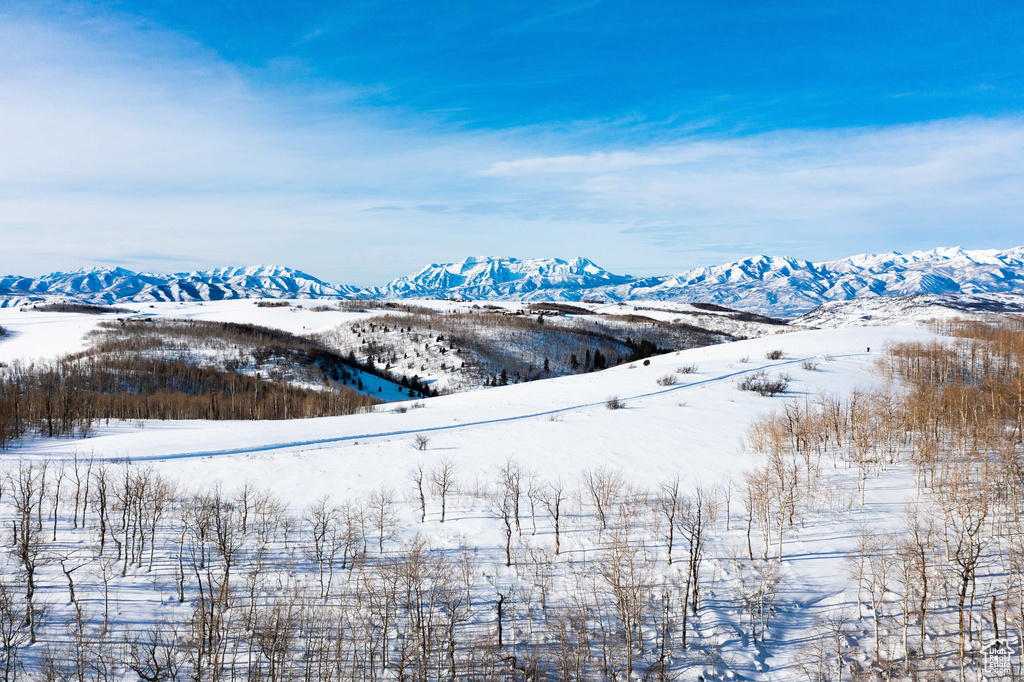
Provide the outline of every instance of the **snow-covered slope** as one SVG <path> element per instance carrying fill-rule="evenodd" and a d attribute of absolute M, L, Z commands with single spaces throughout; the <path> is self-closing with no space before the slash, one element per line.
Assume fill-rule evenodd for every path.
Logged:
<path fill-rule="evenodd" d="M 791 326 L 810 328 L 827 328 L 873 326 L 909 325 L 956 317 L 981 316 L 992 316 L 1024 313 L 1024 294 L 995 293 L 991 294 L 921 294 L 904 296 L 864 298 L 846 301 L 829 302 L 790 322 Z"/>
<path fill-rule="evenodd" d="M 832 606 L 854 613 L 853 589 L 844 569 L 846 556 L 856 550 L 854 522 L 888 524 L 914 479 L 893 466 L 885 479 L 870 480 L 866 501 L 838 527 L 819 520 L 788 535 L 771 638 L 754 646 L 745 633 L 732 552 L 743 543 L 744 514 L 736 484 L 759 461 L 740 441 L 745 429 L 757 416 L 784 403 L 737 390 L 736 379 L 764 367 L 793 374 L 795 395 L 841 392 L 878 381 L 867 346 L 880 349 L 889 339 L 929 340 L 932 336 L 921 330 L 871 328 L 856 330 L 818 330 L 697 349 L 650 359 L 652 364 L 424 400 L 422 409 L 390 410 L 348 417 L 277 422 L 148 422 L 111 425 L 77 447 L 98 460 L 125 459 L 194 488 L 220 481 L 229 492 L 246 483 L 270 492 L 298 518 L 312 501 L 329 494 L 334 502 L 354 504 L 380 491 L 392 491 L 395 533 L 384 547 L 403 547 L 422 539 L 435 551 L 454 555 L 465 546 L 476 567 L 467 627 L 493 628 L 495 592 L 509 585 L 525 585 L 526 559 L 505 567 L 500 520 L 473 491 L 491 485 L 504 462 L 514 462 L 533 480 L 576 486 L 584 471 L 618 471 L 626 482 L 653 489 L 679 471 L 687 496 L 698 483 L 706 490 L 732 490 L 732 508 L 723 506 L 719 514 L 732 516 L 732 531 L 723 531 L 708 548 L 705 570 L 711 595 L 692 625 L 690 651 L 676 650 L 677 680 L 742 679 L 780 682 L 797 679 L 796 644 L 814 637 L 815 618 Z M 166 596 L 174 591 L 173 539 L 158 538 L 158 562 L 154 573 L 133 567 L 124 578 L 116 570 L 109 583 L 116 608 L 111 611 L 117 630 L 190 617 L 194 590 L 183 606 Z M 553 568 L 594 566 L 604 550 L 592 540 L 590 512 L 583 497 L 566 515 L 562 552 L 571 560 L 552 562 Z M 459 484 L 448 500 L 448 519 L 441 524 L 437 495 L 428 496 L 426 520 L 421 520 L 407 473 L 419 464 L 431 471 L 450 461 Z M 517 553 L 551 547 L 552 532 L 548 517 L 534 518 L 523 495 L 523 535 L 509 535 Z M 62 591 L 67 582 L 55 561 L 37 578 L 57 618 L 72 618 Z M 11 454 L 20 458 L 69 457 L 69 441 L 34 440 Z M 81 570 L 75 577 L 77 590 L 101 613 L 103 584 L 95 571 Z M 660 561 L 665 548 L 651 539 L 643 563 L 668 585 L 674 569 Z M 548 598 L 554 606 L 572 597 L 570 580 L 557 573 Z M 698 369 L 669 387 L 658 379 L 690 363 Z M 62 519 L 63 547 L 85 546 Z M 801 360 L 827 354 L 830 359 L 817 371 L 801 368 Z M 783 347 L 790 357 L 777 361 L 764 361 L 766 351 Z M 604 402 L 612 394 L 625 400 L 625 409 L 609 411 Z M 849 635 L 869 641 L 869 618 Z M 715 649 L 716 663 L 703 664 L 704 647 Z M 411 447 L 419 434 L 428 438 L 425 450 Z M 340 586 L 360 584 L 339 578 Z"/>
<path fill-rule="evenodd" d="M 884 383 L 874 364 L 887 342 L 936 340 L 930 331 L 905 326 L 813 330 L 688 350 L 598 372 L 451 395 L 351 416 L 287 421 L 129 421 L 104 424 L 87 440 L 35 439 L 0 455 L 8 471 L 49 458 L 70 501 L 73 475 L 88 457 L 89 471 L 153 475 L 198 494 L 168 506 L 145 546 L 156 561 L 110 565 L 114 550 L 97 551 L 99 514 L 90 510 L 88 527 L 71 504 L 54 504 L 53 536 L 46 521 L 46 558 L 35 575 L 42 612 L 39 644 L 23 649 L 27 671 L 41 670 L 50 645 L 68 641 L 68 623 L 108 613 L 116 642 L 152 627 L 183 634 L 194 618 L 202 576 L 192 579 L 180 561 L 190 510 L 209 493 L 240 500 L 240 490 L 256 491 L 259 508 L 282 519 L 260 552 L 252 551 L 258 531 L 239 531 L 232 571 L 239 586 L 250 576 L 262 603 L 286 595 L 317 596 L 310 525 L 302 519 L 319 499 L 371 521 L 374 500 L 381 499 L 381 531 L 359 530 L 366 560 L 339 567 L 329 559 L 335 588 L 309 600 L 318 615 L 360 593 L 377 566 L 399 566 L 409 548 L 424 542 L 432 561 L 459 557 L 458 591 L 465 589 L 459 643 L 491 636 L 505 622 L 508 652 L 553 647 L 560 641 L 548 637 L 571 606 L 609 603 L 608 610 L 580 621 L 594 628 L 617 625 L 609 595 L 617 594 L 608 568 L 620 547 L 629 548 L 630 578 L 644 589 L 642 622 L 655 643 L 659 613 L 676 625 L 687 609 L 690 569 L 684 545 L 668 565 L 663 513 L 653 502 L 677 479 L 686 505 L 709 505 L 701 564 L 694 564 L 704 589 L 699 611 L 692 611 L 687 648 L 673 629 L 672 678 L 786 682 L 807 677 L 815 642 L 841 641 L 840 663 L 860 671 L 871 666 L 872 635 L 882 632 L 884 650 L 898 651 L 901 585 L 896 574 L 870 607 L 878 577 L 866 589 L 851 570 L 870 537 L 901 532 L 905 512 L 928 514 L 932 500 L 918 478 L 909 449 L 860 472 L 850 459 L 836 466 L 836 449 L 820 456 L 821 487 L 797 485 L 790 497 L 800 516 L 782 532 L 785 507 L 778 506 L 778 561 L 744 501 L 748 473 L 769 469 L 743 434 L 766 413 L 856 392 L 869 407 L 877 401 L 866 393 Z M 185 308 L 195 315 L 296 325 L 353 313 L 256 307 L 233 301 L 216 304 L 155 304 L 156 308 Z M 927 647 L 945 656 L 939 679 L 955 679 L 955 609 L 935 596 Z M 762 370 L 791 379 L 786 395 L 770 398 L 737 389 L 739 380 Z M 981 615 L 1005 573 L 987 544 L 977 601 L 967 614 Z M 587 477 L 611 483 L 617 518 L 606 531 L 587 491 Z M 499 487 L 510 469 L 524 485 L 520 532 L 514 531 Z M 454 473 L 445 508 L 435 485 L 422 499 L 410 474 L 426 470 L 434 481 L 442 469 Z M 768 591 L 770 605 L 757 638 L 750 605 L 753 589 Z M 565 492 L 560 554 L 553 554 L 559 526 L 546 504 L 555 489 Z M 944 576 L 941 530 L 933 537 L 936 583 Z M 7 528 L 15 518 L 11 493 L 4 496 L 0 517 Z M 4 311 L 28 324 L 57 314 Z M 74 586 L 79 602 L 69 599 L 69 573 L 60 559 L 75 561 Z M 0 578 L 20 574 L 12 561 L 0 568 Z M 645 644 L 643 666 L 657 656 L 657 647 Z M 362 642 L 353 628 L 335 639 Z M 610 396 L 621 398 L 622 409 L 607 409 Z M 389 650 L 397 653 L 408 639 L 403 633 Z M 637 312 L 682 314 L 668 307 Z M 989 636 L 980 617 L 979 639 Z"/>
<path fill-rule="evenodd" d="M 167 275 L 135 272 L 122 268 L 88 268 L 69 273 L 55 273 L 37 278 L 10 276 L 0 278 L 0 308 L 55 297 L 69 298 L 90 303 L 105 304 L 130 302 L 185 301 L 204 301 L 255 297 L 278 298 L 348 298 L 358 291 L 357 287 L 331 285 L 303 272 L 279 266 L 252 266 L 244 268 L 225 268 Z"/>

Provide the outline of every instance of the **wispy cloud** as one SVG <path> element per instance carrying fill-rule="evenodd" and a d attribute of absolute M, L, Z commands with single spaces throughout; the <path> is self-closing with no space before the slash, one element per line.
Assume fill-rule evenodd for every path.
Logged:
<path fill-rule="evenodd" d="M 820 131 L 793 130 L 729 139 L 697 139 L 645 149 L 516 159 L 494 163 L 480 171 L 483 176 L 504 179 L 522 189 L 562 198 L 581 212 L 634 223 L 626 231 L 636 234 L 676 235 L 700 239 L 702 228 L 734 229 L 763 226 L 830 233 L 868 234 L 878 230 L 910 231 L 928 229 L 968 238 L 979 223 L 986 224 L 990 237 L 1006 240 L 1019 225 L 1017 216 L 1024 205 L 1024 167 L 1018 162 L 1024 152 L 1024 118 L 962 119 L 901 126 Z"/>

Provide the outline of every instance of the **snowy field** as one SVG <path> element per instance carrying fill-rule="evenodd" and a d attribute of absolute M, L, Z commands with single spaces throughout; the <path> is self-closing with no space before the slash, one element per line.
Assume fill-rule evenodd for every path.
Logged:
<path fill-rule="evenodd" d="M 824 614 L 845 613 L 849 655 L 864 658 L 872 636 L 870 614 L 858 605 L 849 566 L 861 527 L 894 528 L 915 491 L 913 471 L 897 460 L 869 480 L 856 500 L 854 474 L 841 465 L 824 473 L 834 479 L 835 498 L 802 515 L 799 526 L 788 531 L 760 638 L 748 623 L 742 570 L 753 571 L 754 561 L 747 562 L 747 515 L 739 495 L 744 474 L 764 463 L 744 439 L 753 421 L 794 401 L 812 404 L 823 395 L 845 396 L 882 385 L 875 361 L 890 342 L 934 339 L 923 327 L 876 327 L 802 331 L 677 352 L 598 372 L 382 406 L 370 414 L 278 422 L 109 422 L 88 439 L 31 439 L 0 454 L 7 470 L 47 462 L 51 474 L 74 459 L 158 474 L 193 492 L 252 488 L 272 493 L 295 519 L 307 518 L 315 500 L 390 507 L 390 528 L 362 534 L 368 562 L 381 561 L 425 541 L 432 552 L 470 552 L 472 568 L 464 617 L 467 632 L 494 637 L 497 601 L 507 599 L 506 647 L 529 649 L 548 618 L 534 613 L 539 567 L 544 563 L 554 575 L 543 588 L 545 601 L 569 603 L 579 585 L 569 578 L 606 555 L 613 533 L 598 522 L 599 504 L 588 497 L 584 478 L 597 474 L 617 480 L 623 497 L 613 500 L 621 520 L 633 515 L 654 523 L 658 513 L 629 508 L 632 500 L 652 500 L 677 476 L 684 496 L 713 495 L 715 508 L 703 566 L 700 612 L 690 616 L 690 645 L 685 651 L 676 643 L 666 663 L 673 679 L 807 680 L 800 664 Z M 109 599 L 114 630 L 190 617 L 196 586 L 178 574 L 183 541 L 172 521 L 155 532 L 156 567 L 151 573 L 143 560 L 112 569 L 86 559 L 97 540 L 94 529 L 71 528 L 66 501 L 57 504 L 47 561 L 39 566 L 37 600 L 45 605 L 39 644 L 24 647 L 21 656 L 28 672 L 45 659 L 43 643 L 61 640 L 61 623 L 73 619 L 64 565 L 80 560 L 75 579 L 79 605 L 95 618 Z M 253 323 L 310 334 L 372 314 L 290 308 L 257 308 L 250 300 L 218 303 L 137 305 L 138 314 Z M 53 357 L 82 348 L 82 337 L 101 316 L 7 311 L 0 311 L 0 324 L 14 333 L 0 342 L 0 360 Z M 652 584 L 664 591 L 687 580 L 683 549 L 670 567 L 662 527 L 633 528 Z M 511 468 L 523 479 L 522 526 L 513 533 L 498 493 Z M 769 398 L 736 389 L 739 380 L 761 371 L 791 378 L 785 394 Z M 567 489 L 560 552 L 553 556 L 554 516 L 545 502 L 559 483 Z M 419 466 L 429 476 L 445 469 L 452 475 L 448 491 L 428 484 L 422 511 L 414 473 Z M 669 632 L 649 613 L 648 648 Z M 635 676 L 652 675 L 650 647 L 643 662 L 629 662 Z M 277 587 L 306 579 L 292 570 L 274 574 Z M 13 515 L 10 493 L 0 500 L 5 516 Z M 283 545 L 270 543 L 280 554 L 289 552 L 287 530 Z M 354 590 L 352 573 L 337 591 Z M 174 598 L 180 580 L 186 597 L 182 604 Z M 310 575 L 308 552 L 298 563 Z M 391 668 L 380 679 L 399 679 Z M 777 348 L 783 357 L 766 359 Z"/>
<path fill-rule="evenodd" d="M 736 391 L 736 378 L 765 368 L 787 372 L 794 380 L 787 397 L 842 391 L 875 383 L 869 346 L 879 351 L 888 340 L 929 337 L 928 333 L 908 328 L 877 328 L 809 331 L 778 338 L 757 339 L 679 352 L 595 373 L 465 393 L 418 401 L 424 407 L 400 413 L 392 405 L 371 414 L 280 422 L 147 422 L 142 425 L 114 424 L 88 440 L 35 440 L 13 451 L 22 456 L 58 457 L 74 449 L 113 458 L 152 461 L 174 475 L 240 481 L 273 479 L 275 492 L 295 504 L 323 494 L 359 494 L 385 483 L 394 484 L 394 475 L 424 456 L 409 447 L 418 433 L 431 438 L 427 452 L 457 458 L 463 477 L 490 476 L 496 464 L 514 456 L 523 465 L 555 475 L 574 476 L 585 467 L 604 463 L 621 469 L 635 482 L 649 485 L 676 468 L 694 480 L 714 481 L 742 474 L 751 460 L 740 444 L 750 420 L 782 402 Z M 692 363 L 697 373 L 677 375 L 677 385 L 662 387 L 658 379 Z M 769 362 L 764 355 L 777 347 L 786 351 L 787 358 Z M 623 410 L 607 410 L 606 399 L 617 396 L 626 404 Z M 800 369 L 802 359 L 817 358 L 820 364 L 814 372 Z"/>
<path fill-rule="evenodd" d="M 45 360 L 86 349 L 87 345 L 84 336 L 103 320 L 112 320 L 122 317 L 157 317 L 257 324 L 301 335 L 325 330 L 340 324 L 370 317 L 374 312 L 358 313 L 335 310 L 317 312 L 310 310 L 317 302 L 308 300 L 286 301 L 290 305 L 285 307 L 259 307 L 250 299 L 238 299 L 229 301 L 143 304 L 137 303 L 119 304 L 118 308 L 134 311 L 129 313 L 84 314 L 34 311 L 29 308 L 0 308 L 0 326 L 12 333 L 9 337 L 0 340 L 0 362 L 10 362 L 14 360 Z"/>

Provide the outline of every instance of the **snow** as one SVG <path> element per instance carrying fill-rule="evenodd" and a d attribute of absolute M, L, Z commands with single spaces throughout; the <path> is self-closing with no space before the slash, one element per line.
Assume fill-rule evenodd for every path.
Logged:
<path fill-rule="evenodd" d="M 1024 294 L 1004 293 L 938 295 L 922 294 L 910 296 L 866 298 L 826 303 L 807 314 L 790 322 L 795 327 L 842 327 L 902 325 L 926 323 L 931 320 L 940 320 L 961 317 L 990 317 L 1010 313 L 1024 313 Z"/>
<path fill-rule="evenodd" d="M 493 481 L 499 466 L 510 458 L 547 479 L 577 480 L 582 470 L 604 466 L 621 471 L 627 480 L 650 488 L 678 471 L 688 491 L 700 485 L 728 485 L 760 462 L 743 443 L 743 434 L 754 419 L 792 399 L 813 398 L 822 392 L 841 394 L 880 383 L 873 364 L 888 342 L 935 339 L 926 329 L 908 323 L 889 326 L 839 326 L 757 338 L 673 353 L 599 372 L 418 400 L 418 407 L 401 411 L 391 404 L 369 414 L 278 422 L 151 422 L 111 424 L 87 440 L 31 440 L 2 455 L 3 459 L 68 457 L 73 452 L 149 465 L 196 488 L 221 480 L 229 490 L 248 480 L 277 493 L 296 514 L 321 495 L 344 501 L 387 485 L 410 497 L 406 472 L 419 462 L 431 467 L 445 457 L 453 461 L 465 489 L 477 481 Z M 732 568 L 727 555 L 743 534 L 735 528 L 716 539 L 708 569 L 715 576 L 698 626 L 705 640 L 719 645 L 724 669 L 741 679 L 794 680 L 793 657 L 822 608 L 850 602 L 851 585 L 842 562 L 853 550 L 855 527 L 865 522 L 881 528 L 894 523 L 913 484 L 908 468 L 898 465 L 870 484 L 865 505 L 856 505 L 837 527 L 832 519 L 812 518 L 789 538 L 776 620 L 768 643 L 754 648 L 741 633 L 743 617 L 725 595 Z M 448 521 L 440 525 L 433 502 L 424 525 L 405 507 L 401 538 L 425 537 L 436 547 L 474 546 L 490 580 L 509 579 L 509 572 L 497 565 L 501 550 L 497 521 L 462 497 L 453 503 Z M 134 306 L 138 314 L 256 323 L 299 333 L 321 330 L 374 313 L 314 312 L 306 308 L 258 308 L 252 301 Z M 4 311 L 0 323 L 15 333 L 0 343 L 0 358 L 8 361 L 24 353 L 43 358 L 80 347 L 82 335 L 104 316 Z M 153 620 L 164 605 L 143 577 L 115 581 L 126 619 Z M 736 378 L 763 369 L 793 377 L 785 397 L 766 398 L 736 389 Z M 58 573 L 43 582 L 55 612 L 67 608 L 57 596 L 62 584 Z M 411 447 L 417 434 L 430 438 L 425 451 Z M 605 402 L 617 396 L 626 407 L 609 411 Z M 676 385 L 659 385 L 659 377 L 676 374 Z M 767 351 L 783 349 L 783 359 L 766 360 Z M 675 316 L 686 309 L 665 307 L 656 313 Z M 467 304 L 434 301 L 435 306 L 451 309 Z M 550 529 L 544 526 L 537 542 L 550 542 Z M 683 365 L 696 365 L 696 373 L 675 373 Z M 589 547 L 581 543 L 570 548 L 586 557 Z M 808 358 L 817 361 L 816 371 L 800 366 Z M 694 679 L 699 670 L 691 668 L 684 679 Z"/>
<path fill-rule="evenodd" d="M 88 344 L 83 336 L 94 328 L 100 319 L 116 319 L 116 314 L 92 315 L 68 313 L 39 312 L 14 308 L 0 308 L 0 325 L 10 332 L 7 337 L 0 338 L 0 362 L 9 363 L 18 360 L 33 362 L 55 359 L 60 356 L 84 350 Z"/>
<path fill-rule="evenodd" d="M 579 300 L 579 292 L 611 285 L 630 283 L 633 277 L 614 275 L 584 258 L 577 258 L 567 261 L 555 258 L 541 259 L 492 258 L 481 256 L 465 258 L 462 262 L 429 265 L 413 275 L 397 279 L 364 295 L 409 298 L 422 298 L 432 296 L 457 296 L 462 298 L 481 299 L 530 297 L 535 301 L 534 293 L 549 294 L 554 290 L 561 293 L 568 300 Z"/>
<path fill-rule="evenodd" d="M 648 484 L 662 474 L 666 466 L 684 466 L 698 478 L 740 473 L 746 467 L 747 457 L 739 452 L 738 439 L 752 415 L 773 405 L 759 396 L 737 392 L 733 381 L 739 374 L 778 367 L 798 376 L 790 390 L 793 395 L 840 390 L 869 379 L 873 358 L 864 348 L 881 349 L 885 341 L 896 338 L 927 338 L 929 334 L 895 327 L 835 331 L 811 331 L 690 350 L 652 358 L 649 367 L 637 362 L 600 372 L 421 400 L 425 408 L 399 414 L 388 408 L 372 414 L 280 422 L 148 422 L 142 430 L 125 426 L 86 441 L 34 440 L 18 453 L 58 455 L 74 447 L 140 460 L 193 460 L 187 466 L 207 477 L 230 473 L 234 477 L 257 461 L 247 456 L 259 452 L 266 463 L 276 457 L 308 457 L 340 474 L 355 462 L 382 461 L 382 466 L 359 472 L 359 479 L 371 488 L 392 478 L 394 470 L 418 458 L 407 445 L 413 434 L 429 433 L 438 448 L 453 451 L 465 459 L 466 473 L 488 473 L 493 463 L 513 454 L 532 467 L 556 467 L 557 474 L 574 475 L 601 451 L 605 462 L 621 467 Z M 655 380 L 684 364 L 697 364 L 699 373 L 682 376 L 680 385 L 659 388 Z M 802 374 L 797 366 L 802 359 L 826 354 L 836 358 L 816 372 Z M 763 360 L 765 351 L 784 347 L 789 358 L 775 362 Z M 603 403 L 612 395 L 626 401 L 626 410 L 608 411 Z M 687 451 L 708 453 L 697 463 L 673 444 L 688 443 Z M 297 489 L 308 490 L 308 475 L 298 469 L 294 483 Z M 477 463 L 476 452 L 489 451 L 486 463 Z M 331 480 L 319 484 L 335 489 Z M 639 452 L 635 443 L 646 443 Z"/>
<path fill-rule="evenodd" d="M 441 452 L 456 459 L 464 478 L 492 475 L 495 464 L 511 456 L 525 466 L 573 479 L 585 466 L 603 463 L 623 469 L 630 479 L 650 486 L 671 470 L 685 471 L 689 480 L 710 482 L 741 474 L 752 462 L 739 443 L 745 428 L 755 416 L 780 402 L 736 390 L 735 377 L 764 368 L 785 371 L 794 377 L 789 396 L 815 395 L 820 391 L 843 391 L 872 382 L 873 355 L 890 339 L 931 338 L 927 332 L 905 328 L 872 328 L 841 330 L 817 330 L 690 350 L 652 358 L 650 366 L 636 363 L 598 372 L 420 400 L 424 407 L 400 414 L 390 405 L 371 414 L 279 422 L 147 422 L 141 430 L 125 424 L 88 440 L 36 440 L 17 450 L 20 455 L 60 456 L 73 448 L 155 463 L 160 467 L 188 479 L 266 480 L 272 472 L 274 490 L 295 503 L 326 492 L 357 494 L 391 482 L 422 456 L 409 446 L 415 434 L 430 436 L 429 457 Z M 697 364 L 698 374 L 681 375 L 676 386 L 660 387 L 656 380 L 684 364 Z M 799 369 L 800 360 L 831 355 L 814 373 Z M 778 361 L 763 360 L 766 351 L 782 347 L 789 357 Z M 626 409 L 609 411 L 604 402 L 613 395 L 625 401 Z"/>
<path fill-rule="evenodd" d="M 311 309 L 317 303 L 306 300 L 283 300 L 288 305 L 280 307 L 259 307 L 252 299 L 234 299 L 225 301 L 176 303 L 168 302 L 145 304 L 120 304 L 120 308 L 134 311 L 130 313 L 108 313 L 98 314 L 42 312 L 26 308 L 0 308 L 0 325 L 12 333 L 7 337 L 0 338 L 0 362 L 9 362 L 20 359 L 34 361 L 55 359 L 60 356 L 84 350 L 88 344 L 83 336 L 95 328 L 100 321 L 133 316 L 150 316 L 174 319 L 187 319 L 254 324 L 281 330 L 298 335 L 308 335 L 378 314 L 380 311 L 348 312 L 339 310 L 315 311 Z"/>
<path fill-rule="evenodd" d="M 1024 248 L 971 251 L 956 247 L 906 254 L 895 253 L 858 255 L 836 261 L 814 263 L 797 259 L 762 255 L 719 266 L 699 268 L 667 276 L 638 279 L 605 271 L 584 259 L 568 262 L 555 259 L 516 260 L 478 257 L 454 264 L 431 265 L 412 276 L 401 278 L 364 295 L 382 295 L 392 297 L 455 296 L 466 298 L 579 301 L 585 299 L 669 301 L 695 301 L 712 303 L 771 316 L 796 316 L 830 300 L 929 293 L 936 294 L 1024 292 Z"/>

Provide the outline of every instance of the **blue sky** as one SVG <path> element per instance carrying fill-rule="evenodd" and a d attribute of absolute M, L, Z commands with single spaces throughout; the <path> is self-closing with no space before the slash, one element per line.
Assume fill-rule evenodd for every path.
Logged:
<path fill-rule="evenodd" d="M 583 255 L 616 272 L 662 274 L 763 253 L 821 260 L 858 253 L 952 245 L 1001 248 L 1021 244 L 1024 199 L 1024 4 L 1017 2 L 726 2 L 379 2 L 160 2 L 20 3 L 0 5 L 0 185 L 0 270 L 24 274 L 107 264 L 161 271 L 268 262 L 290 265 L 335 282 L 376 284 L 424 265 L 482 254 L 533 257 Z"/>

